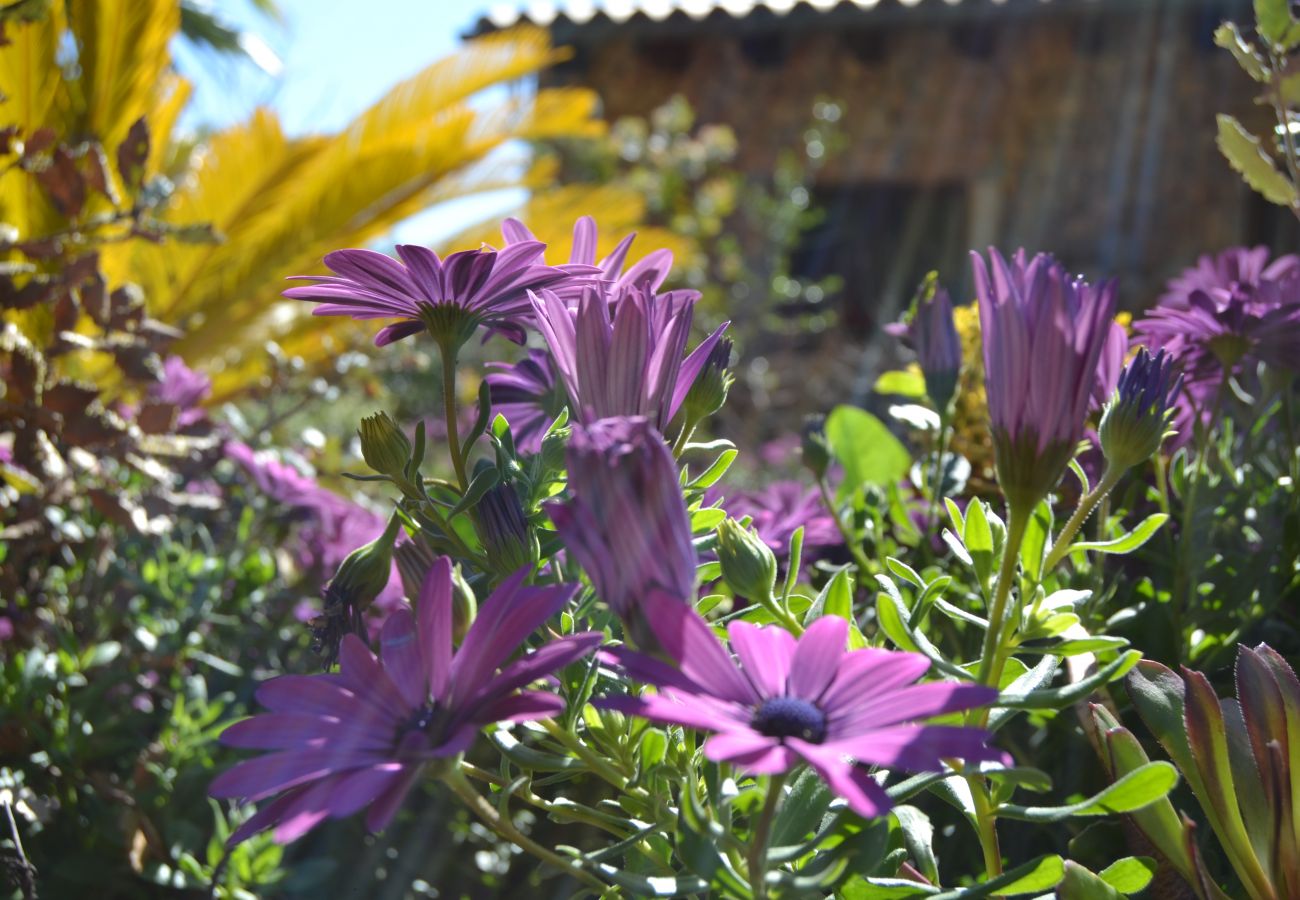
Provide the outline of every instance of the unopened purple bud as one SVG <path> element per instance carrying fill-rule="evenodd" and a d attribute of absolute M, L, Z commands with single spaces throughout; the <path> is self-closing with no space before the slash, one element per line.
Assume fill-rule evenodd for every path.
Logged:
<path fill-rule="evenodd" d="M 1145 347 L 1140 347 L 1133 359 L 1119 376 L 1117 392 L 1106 407 L 1099 428 L 1099 436 L 1103 452 L 1112 465 L 1128 468 L 1144 461 L 1157 451 L 1164 436 L 1171 412 L 1170 403 L 1182 387 L 1182 375 L 1176 375 L 1172 358 L 1162 349 L 1153 357 Z"/>
<path fill-rule="evenodd" d="M 502 575 L 512 573 L 521 568 L 535 564 L 540 552 L 537 538 L 530 529 L 517 493 L 509 482 L 498 484 L 487 491 L 479 501 L 477 508 L 480 535 L 490 565 L 494 571 Z"/>

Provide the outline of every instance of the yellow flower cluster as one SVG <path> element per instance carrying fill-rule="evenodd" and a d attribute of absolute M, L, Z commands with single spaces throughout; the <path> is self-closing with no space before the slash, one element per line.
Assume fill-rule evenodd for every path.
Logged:
<path fill-rule="evenodd" d="M 995 491 L 994 452 L 988 422 L 979 316 L 977 306 L 973 304 L 954 307 L 954 321 L 962 343 L 963 362 L 959 385 L 953 408 L 952 449 L 966 458 L 971 463 L 970 490 L 980 495 Z"/>

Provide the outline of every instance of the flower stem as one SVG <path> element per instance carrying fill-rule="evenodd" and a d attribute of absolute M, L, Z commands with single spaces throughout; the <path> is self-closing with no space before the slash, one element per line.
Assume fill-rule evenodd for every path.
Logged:
<path fill-rule="evenodd" d="M 940 421 L 937 439 L 937 451 L 929 488 L 929 509 L 926 516 L 926 532 L 923 538 L 927 546 L 931 535 L 937 526 L 943 501 L 943 482 L 947 469 L 945 457 L 950 436 L 947 413 L 940 413 Z"/>
<path fill-rule="evenodd" d="M 628 791 L 627 779 L 606 761 L 594 753 L 573 734 L 551 719 L 544 719 L 539 722 L 550 735 L 581 759 L 592 772 L 620 791 Z"/>
<path fill-rule="evenodd" d="M 1043 566 L 1043 575 L 1054 569 L 1068 553 L 1075 536 L 1098 504 L 1114 487 L 1123 475 L 1125 469 L 1108 463 L 1101 479 L 1092 491 L 1083 498 L 1054 543 Z"/>
<path fill-rule="evenodd" d="M 860 544 L 855 538 L 843 520 L 831 496 L 824 477 L 820 477 L 818 481 L 818 486 L 823 503 L 834 522 L 847 548 L 850 552 L 862 576 L 865 577 L 871 570 L 870 564 L 862 550 Z"/>
<path fill-rule="evenodd" d="M 754 900 L 766 900 L 766 868 L 767 846 L 773 822 L 783 794 L 784 773 L 770 776 L 766 798 L 751 837 L 748 855 L 748 874 Z"/>
<path fill-rule="evenodd" d="M 1015 578 L 1020 549 L 1033 506 L 1027 510 L 1015 505 L 1010 508 L 1007 534 L 996 584 L 993 603 L 990 612 L 977 679 L 981 683 L 996 687 L 1001 675 L 1001 666 L 995 664 L 1004 638 L 1003 632 L 1007 601 Z M 987 716 L 987 710 L 982 715 Z"/>
<path fill-rule="evenodd" d="M 996 828 L 996 817 L 987 790 L 984 777 L 976 775 L 967 775 L 967 781 L 971 791 L 978 829 L 978 836 L 987 878 L 992 879 L 1002 874 L 1002 863 L 999 840 Z"/>
<path fill-rule="evenodd" d="M 457 418 L 456 387 L 458 364 L 458 351 L 452 342 L 440 342 L 440 354 L 442 365 L 442 383 L 445 418 L 449 451 L 460 489 L 463 493 L 468 485 L 464 460 L 461 449 Z"/>
<path fill-rule="evenodd" d="M 508 817 L 500 814 L 496 807 L 474 789 L 460 769 L 456 767 L 443 779 L 452 790 L 487 826 L 501 837 L 563 872 L 571 875 L 598 893 L 603 894 L 606 889 L 605 883 L 581 867 L 581 860 L 563 857 L 537 843 L 518 830 Z"/>

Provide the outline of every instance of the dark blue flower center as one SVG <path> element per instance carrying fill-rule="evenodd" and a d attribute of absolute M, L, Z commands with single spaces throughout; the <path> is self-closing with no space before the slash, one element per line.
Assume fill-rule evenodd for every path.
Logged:
<path fill-rule="evenodd" d="M 827 722 L 825 713 L 813 702 L 793 697 L 778 697 L 765 700 L 756 708 L 750 724 L 753 729 L 766 736 L 779 738 L 796 737 L 811 743 L 820 743 L 826 738 Z"/>

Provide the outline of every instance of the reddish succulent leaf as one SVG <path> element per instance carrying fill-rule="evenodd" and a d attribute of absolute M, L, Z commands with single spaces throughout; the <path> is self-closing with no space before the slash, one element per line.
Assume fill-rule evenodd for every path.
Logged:
<path fill-rule="evenodd" d="M 1287 742 L 1290 752 L 1286 767 L 1289 771 L 1291 804 L 1289 808 L 1282 811 L 1290 818 L 1291 842 L 1294 847 L 1300 848 L 1300 679 L 1282 656 L 1264 643 L 1254 649 L 1262 662 L 1270 668 L 1283 700 L 1286 718 Z"/>
<path fill-rule="evenodd" d="M 87 407 L 99 397 L 99 391 L 92 385 L 82 384 L 71 381 L 60 381 L 47 389 L 44 394 L 43 404 L 46 408 L 64 415 L 83 414 Z"/>
<path fill-rule="evenodd" d="M 1203 791 L 1193 760 L 1186 733 L 1184 706 L 1185 687 L 1181 678 L 1167 667 L 1150 660 L 1141 660 L 1126 677 L 1126 687 L 1143 721 L 1152 732 L 1199 796 Z"/>
<path fill-rule="evenodd" d="M 117 190 L 109 170 L 109 164 L 107 156 L 102 145 L 97 142 L 93 142 L 88 146 L 85 158 L 85 173 L 88 184 L 115 205 L 119 202 Z"/>
<path fill-rule="evenodd" d="M 138 189 L 143 179 L 144 167 L 150 152 L 150 135 L 146 120 L 142 117 L 132 124 L 125 138 L 117 150 L 117 165 L 119 173 L 128 190 Z"/>
<path fill-rule="evenodd" d="M 56 132 L 52 129 L 47 127 L 42 127 L 34 132 L 25 140 L 23 150 L 23 161 L 28 161 L 53 146 L 57 138 Z"/>
<path fill-rule="evenodd" d="M 35 173 L 35 177 L 45 189 L 58 211 L 66 217 L 71 218 L 78 216 L 84 207 L 87 190 L 86 182 L 73 157 L 64 147 L 58 147 L 52 155 L 50 164 Z"/>
<path fill-rule="evenodd" d="M 141 408 L 136 417 L 136 421 L 143 433 L 156 435 L 170 433 L 176 426 L 179 410 L 176 405 L 164 403 L 146 403 Z"/>
<path fill-rule="evenodd" d="M 1229 762 L 1233 779 L 1233 788 L 1249 840 L 1256 854 L 1264 863 L 1265 868 L 1269 868 L 1274 851 L 1276 828 L 1276 817 L 1262 766 L 1253 749 L 1248 727 L 1243 715 L 1241 704 L 1235 698 L 1225 698 L 1219 702 L 1224 722 Z"/>

